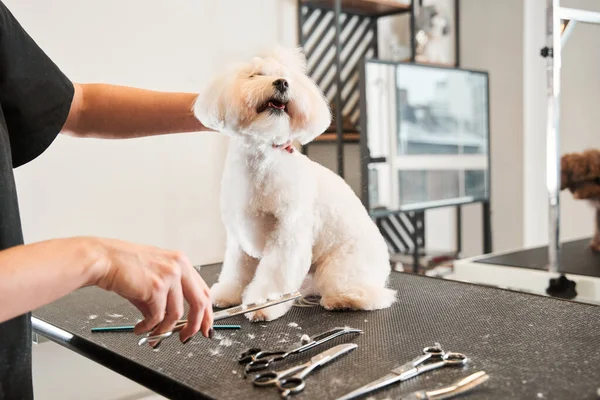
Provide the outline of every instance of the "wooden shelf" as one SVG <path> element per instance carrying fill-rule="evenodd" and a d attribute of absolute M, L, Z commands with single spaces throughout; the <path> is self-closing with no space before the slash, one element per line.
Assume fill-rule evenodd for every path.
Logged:
<path fill-rule="evenodd" d="M 328 143 L 327 142 L 335 143 L 337 139 L 337 134 L 334 132 L 327 132 L 320 135 L 314 139 L 314 142 Z M 345 132 L 342 137 L 344 143 L 358 143 L 360 139 L 360 133 L 356 132 Z"/>
<path fill-rule="evenodd" d="M 456 68 L 456 64 L 450 63 L 431 62 L 429 61 L 421 61 L 417 60 L 413 62 L 410 58 L 408 58 L 401 61 L 408 63 L 412 62 L 417 65 L 426 65 L 443 67 Z"/>
<path fill-rule="evenodd" d="M 411 5 L 392 0 L 341 0 L 341 10 L 345 13 L 362 15 L 376 17 L 388 15 L 398 14 L 410 11 L 410 6 Z M 302 0 L 302 4 L 316 8 L 328 9 L 329 10 L 333 9 L 335 4 L 334 0 Z"/>

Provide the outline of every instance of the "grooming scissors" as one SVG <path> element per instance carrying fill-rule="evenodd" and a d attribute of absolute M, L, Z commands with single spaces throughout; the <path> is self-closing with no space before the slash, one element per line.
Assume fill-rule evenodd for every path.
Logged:
<path fill-rule="evenodd" d="M 451 384 L 448 386 L 438 389 L 425 391 L 426 390 L 417 391 L 405 396 L 401 397 L 400 400 L 445 400 L 464 393 L 482 384 L 488 380 L 489 376 L 483 371 L 479 371 Z"/>
<path fill-rule="evenodd" d="M 466 356 L 460 353 L 446 352 L 438 345 L 430 347 L 425 347 L 422 354 L 411 361 L 401 366 L 391 370 L 389 374 L 347 394 L 336 400 L 347 400 L 355 398 L 398 382 L 402 382 L 421 374 L 427 372 L 444 367 L 453 366 L 464 366 L 468 360 Z M 425 361 L 433 361 L 428 363 Z"/>
<path fill-rule="evenodd" d="M 353 343 L 349 343 L 336 346 L 313 357 L 307 362 L 282 371 L 270 371 L 261 373 L 255 376 L 252 381 L 255 386 L 270 386 L 275 385 L 279 390 L 282 396 L 285 397 L 293 393 L 297 393 L 301 391 L 305 388 L 305 383 L 304 378 L 314 370 L 319 367 L 337 358 L 338 357 L 351 351 L 359 346 Z"/>
<path fill-rule="evenodd" d="M 253 348 L 241 354 L 238 360 L 241 364 L 246 364 L 245 371 L 246 374 L 264 369 L 274 362 L 282 360 L 291 355 L 300 353 L 322 344 L 342 335 L 353 333 L 362 333 L 362 330 L 348 327 L 338 327 L 331 330 L 315 336 L 311 338 L 308 342 L 303 342 L 301 346 L 288 351 L 263 351 L 259 348 Z"/>
<path fill-rule="evenodd" d="M 216 321 L 235 316 L 255 311 L 279 304 L 297 299 L 301 297 L 300 292 L 294 292 L 292 293 L 286 294 L 276 299 L 267 301 L 263 303 L 255 303 L 237 306 L 216 312 L 213 315 L 213 321 Z M 160 341 L 163 339 L 167 338 L 176 332 L 181 331 L 187 322 L 187 320 L 180 320 L 171 331 L 166 332 L 152 336 L 148 335 L 139 340 L 138 345 L 142 345 L 146 343 Z"/>

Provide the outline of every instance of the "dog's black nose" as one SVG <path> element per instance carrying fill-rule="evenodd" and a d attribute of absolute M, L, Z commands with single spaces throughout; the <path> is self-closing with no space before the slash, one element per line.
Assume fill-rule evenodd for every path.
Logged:
<path fill-rule="evenodd" d="M 273 84 L 279 91 L 283 93 L 284 92 L 287 90 L 289 85 L 287 80 L 283 79 L 278 79 L 274 81 Z"/>

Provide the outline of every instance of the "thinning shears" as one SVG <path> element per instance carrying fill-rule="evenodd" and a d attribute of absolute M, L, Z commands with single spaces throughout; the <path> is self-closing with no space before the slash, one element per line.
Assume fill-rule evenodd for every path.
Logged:
<path fill-rule="evenodd" d="M 353 342 L 336 346 L 313 357 L 307 362 L 282 371 L 270 371 L 261 373 L 255 376 L 252 381 L 255 386 L 276 386 L 279 390 L 282 396 L 286 397 L 291 394 L 301 392 L 305 387 L 305 383 L 304 378 L 314 370 L 319 367 L 355 349 L 359 346 Z"/>
<path fill-rule="evenodd" d="M 241 354 L 238 360 L 241 364 L 246 364 L 245 371 L 246 374 L 264 369 L 273 363 L 284 359 L 291 355 L 301 353 L 331 340 L 342 335 L 353 333 L 362 333 L 362 330 L 348 327 L 338 327 L 328 331 L 317 335 L 302 343 L 302 345 L 289 351 L 263 351 L 258 348 L 253 348 Z"/>
<path fill-rule="evenodd" d="M 440 368 L 450 366 L 462 366 L 466 364 L 468 359 L 464 354 L 451 352 L 446 352 L 438 345 L 430 347 L 425 347 L 422 354 L 411 361 L 392 370 L 389 374 L 347 394 L 336 400 L 349 400 L 366 394 L 398 382 L 404 381 L 426 372 Z"/>

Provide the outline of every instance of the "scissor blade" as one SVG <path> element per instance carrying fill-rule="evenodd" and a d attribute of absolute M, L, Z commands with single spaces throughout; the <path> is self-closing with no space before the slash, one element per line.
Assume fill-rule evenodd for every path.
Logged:
<path fill-rule="evenodd" d="M 300 353 L 307 350 L 345 334 L 356 333 L 362 333 L 362 330 L 348 327 L 337 327 L 339 328 L 334 328 L 329 331 L 319 334 L 313 337 L 307 342 L 298 348 L 292 351 L 293 354 Z"/>
<path fill-rule="evenodd" d="M 471 390 L 487 381 L 489 378 L 485 371 L 478 371 L 444 388 L 424 392 L 427 396 L 426 399 L 431 400 L 442 400 L 457 396 Z"/>
<path fill-rule="evenodd" d="M 353 350 L 359 346 L 354 343 L 349 343 L 347 344 L 343 344 L 336 346 L 317 355 L 311 358 L 311 365 L 322 365 L 344 354 Z"/>
<path fill-rule="evenodd" d="M 347 394 L 335 400 L 347 400 L 355 398 L 369 393 L 394 383 L 402 379 L 401 376 L 394 373 L 391 373 L 370 383 Z"/>
<path fill-rule="evenodd" d="M 311 338 L 311 341 L 316 342 L 326 341 L 334 338 L 344 334 L 355 333 L 363 333 L 362 329 L 358 329 L 349 327 L 337 327 L 325 332 L 317 335 Z"/>
<path fill-rule="evenodd" d="M 282 296 L 277 299 L 271 300 L 261 303 L 255 303 L 244 305 L 237 306 L 223 310 L 213 313 L 213 320 L 216 321 L 227 318 L 255 311 L 286 302 L 294 300 L 302 296 L 299 292 L 293 292 Z"/>
<path fill-rule="evenodd" d="M 426 353 L 417 357 L 411 361 L 402 365 L 391 370 L 391 372 L 396 374 L 401 375 L 417 366 L 421 365 L 426 361 L 434 359 L 440 361 L 441 357 L 434 355 L 430 353 Z"/>
<path fill-rule="evenodd" d="M 427 391 L 428 390 L 420 390 L 401 397 L 400 400 L 445 400 L 462 394 L 470 390 L 471 390 L 487 381 L 490 377 L 483 371 L 479 371 L 447 386 L 439 389 Z"/>

